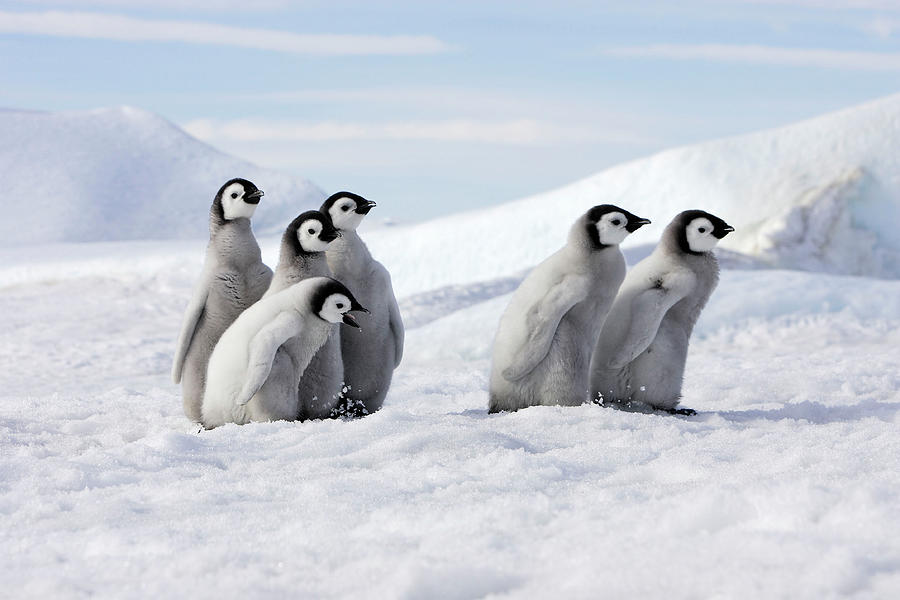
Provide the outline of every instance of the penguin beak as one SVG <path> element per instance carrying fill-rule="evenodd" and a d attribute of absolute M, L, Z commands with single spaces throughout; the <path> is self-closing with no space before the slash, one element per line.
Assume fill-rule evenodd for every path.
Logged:
<path fill-rule="evenodd" d="M 246 193 L 243 198 L 246 203 L 251 204 L 258 204 L 261 198 L 265 193 L 261 190 L 258 189 L 253 191 Z"/>
<path fill-rule="evenodd" d="M 365 203 L 357 207 L 355 211 L 356 213 L 365 215 L 374 207 L 378 205 L 375 202 L 366 200 Z"/>
<path fill-rule="evenodd" d="M 350 314 L 351 311 L 356 311 L 363 312 L 368 314 L 371 312 L 358 303 L 355 299 L 351 299 L 351 307 L 349 311 L 343 315 L 343 323 L 351 326 L 355 328 L 360 328 L 360 326 L 356 320 L 356 317 Z"/>
<path fill-rule="evenodd" d="M 329 243 L 333 241 L 339 237 L 341 237 L 340 231 L 336 230 L 332 232 L 324 233 L 320 235 L 320 239 L 325 242 Z"/>
<path fill-rule="evenodd" d="M 638 218 L 634 220 L 630 220 L 626 226 L 626 230 L 631 234 L 644 225 L 652 223 L 649 219 L 642 218 Z"/>
<path fill-rule="evenodd" d="M 726 224 L 724 227 L 718 229 L 714 232 L 714 236 L 718 239 L 722 239 L 729 233 L 734 231 L 734 228 Z"/>

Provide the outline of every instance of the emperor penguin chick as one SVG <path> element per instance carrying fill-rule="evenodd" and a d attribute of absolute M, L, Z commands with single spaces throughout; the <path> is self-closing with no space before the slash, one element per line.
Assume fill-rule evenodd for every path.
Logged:
<path fill-rule="evenodd" d="M 702 210 L 688 210 L 677 215 L 664 231 L 656 249 L 628 273 L 604 325 L 592 359 L 591 372 L 591 396 L 606 404 L 632 410 L 657 409 L 672 413 L 693 414 L 692 409 L 675 409 L 680 401 L 684 368 L 692 329 L 717 283 L 719 270 L 717 260 L 711 251 L 733 228 L 716 216 Z"/>
<path fill-rule="evenodd" d="M 332 328 L 325 343 L 314 356 L 300 377 L 299 357 L 303 340 L 295 337 L 288 339 L 276 352 L 269 377 L 258 394 L 263 395 L 270 393 L 282 394 L 293 388 L 298 395 L 299 418 L 320 418 L 328 416 L 337 403 L 343 384 L 343 366 L 341 357 L 339 328 Z M 329 244 L 340 236 L 327 215 L 316 210 L 303 212 L 289 224 L 282 238 L 279 261 L 271 284 L 264 298 L 279 292 L 300 281 L 311 277 L 332 275 L 325 257 L 325 250 Z"/>
<path fill-rule="evenodd" d="M 381 408 L 390 385 L 394 369 L 399 365 L 402 358 L 404 342 L 404 328 L 388 272 L 383 265 L 374 259 L 356 231 L 365 216 L 375 204 L 356 194 L 348 192 L 339 192 L 327 198 L 320 210 L 329 215 L 342 236 L 328 247 L 326 257 L 334 276 L 356 292 L 361 302 L 371 310 L 370 315 L 361 321 L 361 329 L 341 331 L 341 346 L 344 368 L 344 379 L 349 390 L 346 394 L 344 409 L 352 413 L 361 413 L 358 406 L 363 404 L 366 413 L 371 413 Z"/>
<path fill-rule="evenodd" d="M 514 293 L 500 321 L 494 343 L 490 384 L 489 412 L 510 411 L 534 405 L 578 405 L 588 401 L 588 370 L 591 355 L 606 314 L 625 275 L 625 260 L 618 246 L 628 235 L 649 222 L 613 205 L 594 206 L 578 219 L 570 230 L 567 244 L 533 269 Z"/>
<path fill-rule="evenodd" d="M 264 392 L 278 348 L 291 338 L 299 338 L 296 358 L 301 376 L 313 356 L 326 340 L 333 324 L 340 322 L 358 328 L 356 320 L 348 311 L 366 311 L 343 284 L 326 277 L 313 277 L 299 282 L 278 293 L 265 297 L 242 313 L 221 337 L 210 358 L 207 376 L 207 384 L 202 407 L 202 423 L 208 429 L 230 422 L 244 424 L 250 421 L 295 420 L 299 411 L 296 380 L 279 394 L 276 389 Z"/>
<path fill-rule="evenodd" d="M 186 310 L 177 344 L 172 371 L 173 382 L 182 384 L 184 414 L 194 422 L 200 421 L 209 358 L 221 335 L 244 310 L 262 297 L 272 280 L 272 271 L 262 263 L 260 249 L 252 232 L 250 220 L 263 194 L 253 183 L 245 179 L 236 178 L 228 181 L 217 192 L 210 210 L 210 237 L 202 272 Z"/>

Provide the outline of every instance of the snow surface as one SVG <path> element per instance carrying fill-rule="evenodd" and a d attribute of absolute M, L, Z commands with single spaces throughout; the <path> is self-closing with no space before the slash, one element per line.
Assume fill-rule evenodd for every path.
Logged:
<path fill-rule="evenodd" d="M 654 190 L 640 179 L 657 173 L 656 205 L 621 204 L 664 225 L 667 193 L 687 185 L 664 179 L 666 161 L 685 169 L 685 154 L 703 155 L 695 173 L 706 172 L 714 152 L 684 149 L 618 168 L 560 192 L 421 225 L 362 232 L 375 256 L 389 267 L 408 328 L 405 354 L 382 411 L 360 420 L 253 424 L 200 431 L 182 415 L 179 390 L 168 377 L 181 318 L 203 258 L 205 235 L 189 241 L 109 241 L 87 244 L 11 245 L 0 249 L 0 563 L 5 573 L 0 597 L 393 598 L 417 599 L 514 598 L 893 598 L 900 593 L 900 283 L 883 262 L 842 262 L 847 254 L 823 252 L 816 223 L 839 194 L 820 193 L 821 203 L 777 205 L 787 210 L 777 252 L 719 253 L 726 270 L 697 326 L 688 358 L 683 405 L 699 411 L 694 417 L 635 414 L 597 407 L 534 407 L 510 414 L 487 415 L 489 352 L 499 316 L 526 269 L 561 245 L 573 216 L 634 186 L 635 198 Z M 834 231 L 831 250 L 890 250 L 877 228 L 897 226 L 886 205 L 858 239 L 859 219 Z M 697 180 L 693 198 L 739 227 L 748 214 L 743 194 L 701 196 L 708 180 Z M 798 126 L 822 132 L 847 121 L 860 126 L 871 111 L 888 116 L 900 103 L 898 98 Z M 858 165 L 884 189 L 898 184 L 861 149 L 849 172 Z M 822 151 L 822 159 L 844 164 L 849 140 Z M 774 161 L 790 128 L 746 140 L 772 140 Z M 277 237 L 261 238 L 264 259 L 272 266 L 277 258 Z M 647 253 L 649 236 L 626 250 L 631 265 Z M 728 140 L 710 148 L 739 154 L 741 144 Z M 745 181 L 734 164 L 719 183 Z M 875 277 L 832 274 L 870 270 Z M 818 151 L 807 147 L 798 161 Z"/>
<path fill-rule="evenodd" d="M 0 220 L 0 246 L 112 240 L 180 239 L 206 237 L 209 223 L 203 218 L 220 186 L 227 180 L 239 176 L 251 180 L 266 193 L 253 219 L 256 231 L 279 233 L 296 214 L 321 204 L 325 194 L 312 183 L 230 157 L 193 138 L 163 118 L 135 108 L 123 107 L 80 112 L 48 112 L 0 111 L 0 173 L 6 196 L 4 219 Z"/>
<path fill-rule="evenodd" d="M 0 360 L 4 366 L 0 398 L 0 558 L 8 597 L 393 597 L 400 598 L 559 597 L 782 598 L 893 597 L 900 591 L 900 287 L 899 281 L 774 270 L 727 270 L 698 326 L 688 362 L 684 404 L 701 412 L 689 418 L 624 413 L 591 405 L 575 408 L 531 408 L 512 414 L 486 414 L 490 341 L 512 285 L 508 280 L 415 293 L 400 300 L 410 325 L 405 356 L 383 410 L 362 420 L 229 426 L 201 433 L 182 416 L 179 390 L 168 381 L 174 339 L 202 257 L 200 242 L 192 256 L 178 243 L 164 262 L 162 242 L 71 245 L 65 262 L 56 262 L 57 248 L 41 249 L 47 263 L 18 271 L 20 278 L 0 288 Z M 131 271 L 121 268 L 123 252 L 133 260 Z"/>

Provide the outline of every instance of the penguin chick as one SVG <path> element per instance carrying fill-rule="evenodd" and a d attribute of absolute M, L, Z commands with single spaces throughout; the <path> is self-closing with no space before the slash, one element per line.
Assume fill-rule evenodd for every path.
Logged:
<path fill-rule="evenodd" d="M 494 344 L 490 385 L 489 412 L 514 410 L 535 405 L 580 405 L 588 400 L 588 370 L 591 354 L 606 315 L 625 274 L 625 261 L 618 245 L 631 233 L 651 221 L 636 216 L 616 206 L 606 204 L 593 207 L 578 219 L 569 231 L 567 244 L 533 269 L 514 293 L 500 321 Z"/>
<path fill-rule="evenodd" d="M 262 262 L 259 246 L 252 232 L 250 221 L 264 193 L 247 179 L 235 178 L 226 182 L 215 195 L 210 211 L 210 238 L 201 275 L 185 313 L 176 348 L 172 371 L 173 382 L 182 384 L 184 414 L 193 421 L 200 422 L 208 360 L 221 335 L 244 310 L 261 298 L 270 284 L 273 272 Z"/>
<path fill-rule="evenodd" d="M 281 393 L 258 394 L 267 382 L 277 350 L 288 340 L 297 337 L 300 341 L 296 358 L 301 376 L 312 357 L 325 341 L 334 323 L 340 323 L 359 328 L 358 323 L 350 311 L 365 311 L 346 287 L 336 280 L 325 277 L 313 277 L 299 282 L 279 292 L 264 298 L 243 312 L 221 337 L 210 358 L 207 376 L 207 386 L 202 405 L 202 424 L 208 429 L 230 422 L 244 424 L 251 421 L 295 420 L 298 412 L 296 382 Z"/>
<path fill-rule="evenodd" d="M 404 341 L 404 329 L 399 309 L 392 287 L 389 273 L 382 264 L 374 260 L 356 231 L 366 214 L 377 204 L 351 192 L 339 192 L 327 198 L 320 210 L 330 216 L 336 228 L 341 231 L 342 237 L 331 244 L 326 252 L 328 263 L 335 277 L 357 291 L 361 302 L 372 311 L 362 322 L 362 330 L 345 330 L 341 332 L 341 351 L 343 359 L 345 384 L 349 389 L 343 410 L 350 406 L 350 412 L 371 413 L 381 408 L 390 385 L 394 369 L 401 363 Z M 365 411 L 358 409 L 361 404 Z"/>
<path fill-rule="evenodd" d="M 591 397 L 605 404 L 639 411 L 648 408 L 693 415 L 692 409 L 675 409 L 680 401 L 683 376 L 689 341 L 694 325 L 717 283 L 719 270 L 717 260 L 711 251 L 723 237 L 735 230 L 720 218 L 702 210 L 688 210 L 677 215 L 664 231 L 656 249 L 629 272 L 615 300 L 601 332 L 591 363 Z"/>
<path fill-rule="evenodd" d="M 338 401 L 343 384 L 343 368 L 340 346 L 340 328 L 331 328 L 327 340 L 310 361 L 301 377 L 299 371 L 299 358 L 303 341 L 299 338 L 290 338 L 277 350 L 268 379 L 258 393 L 261 397 L 271 393 L 284 394 L 292 387 L 298 395 L 299 418 L 320 418 L 328 416 Z M 271 284 L 264 297 L 277 293 L 297 282 L 314 276 L 331 276 L 324 252 L 330 243 L 341 236 L 326 213 L 315 210 L 302 213 L 289 224 L 282 237 L 279 261 Z"/>

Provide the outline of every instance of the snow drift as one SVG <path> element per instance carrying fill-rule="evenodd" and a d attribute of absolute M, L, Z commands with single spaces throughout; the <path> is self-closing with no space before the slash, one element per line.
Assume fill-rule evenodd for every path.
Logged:
<path fill-rule="evenodd" d="M 277 232 L 300 211 L 319 206 L 325 194 L 306 180 L 259 167 L 224 154 L 195 139 L 157 115 L 129 107 L 80 112 L 46 112 L 0 111 L 0 174 L 5 186 L 5 217 L 0 223 L 0 245 L 145 239 L 206 238 L 208 228 L 206 213 L 215 194 L 224 181 L 241 175 L 257 184 L 266 194 L 253 220 L 256 232 Z"/>
<path fill-rule="evenodd" d="M 900 112 L 900 94 L 779 129 L 679 148 L 615 167 L 560 189 L 479 211 L 450 216 L 403 229 L 403 236 L 393 232 L 374 232 L 368 239 L 375 255 L 396 266 L 395 280 L 417 282 L 417 287 L 436 287 L 511 275 L 540 261 L 564 243 L 570 223 L 590 206 L 601 203 L 617 204 L 653 221 L 627 240 L 626 247 L 655 242 L 666 224 L 681 210 L 700 207 L 720 216 L 738 229 L 723 240 L 722 248 L 749 255 L 769 266 L 888 278 L 900 277 Z M 402 260 L 402 253 L 413 247 L 421 258 L 419 264 Z"/>

